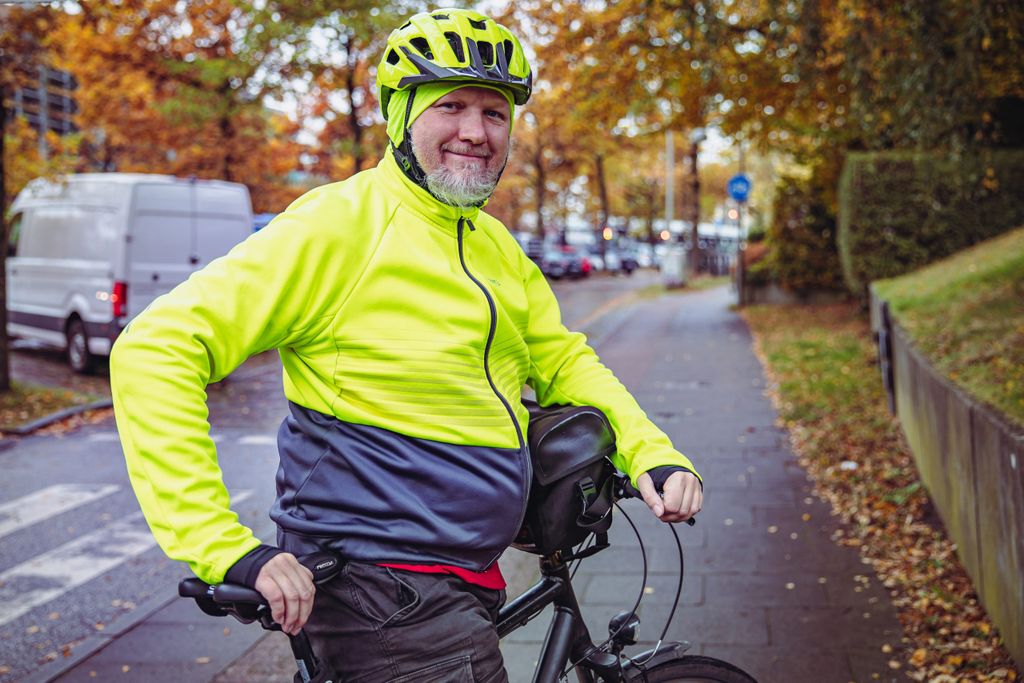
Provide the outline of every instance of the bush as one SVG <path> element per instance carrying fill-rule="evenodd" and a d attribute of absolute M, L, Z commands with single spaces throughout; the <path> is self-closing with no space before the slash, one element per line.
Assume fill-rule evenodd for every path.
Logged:
<path fill-rule="evenodd" d="M 1024 223 L 1024 150 L 984 150 L 962 154 L 913 152 L 851 153 L 848 157 L 839 183 L 839 221 L 838 244 L 845 284 L 856 294 L 863 295 L 871 281 L 903 274 Z"/>
<path fill-rule="evenodd" d="M 768 255 L 754 270 L 761 270 L 761 277 L 768 274 L 785 289 L 798 291 L 842 289 L 842 278 L 835 238 L 836 224 L 834 212 L 829 206 L 825 183 L 816 176 L 809 179 L 785 177 L 779 181 L 773 211 L 773 221 L 767 232 Z"/>

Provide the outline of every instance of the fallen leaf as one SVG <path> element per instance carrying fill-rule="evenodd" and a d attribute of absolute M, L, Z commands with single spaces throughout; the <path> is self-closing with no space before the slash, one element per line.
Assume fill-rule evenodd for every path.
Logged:
<path fill-rule="evenodd" d="M 207 656 L 203 656 L 196 658 L 195 662 L 198 664 L 208 664 L 211 660 L 211 658 Z"/>

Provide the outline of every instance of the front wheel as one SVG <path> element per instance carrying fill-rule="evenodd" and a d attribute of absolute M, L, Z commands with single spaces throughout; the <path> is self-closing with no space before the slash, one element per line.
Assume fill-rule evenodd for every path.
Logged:
<path fill-rule="evenodd" d="M 69 322 L 66 330 L 67 352 L 67 360 L 73 371 L 79 374 L 89 374 L 93 371 L 95 364 L 95 358 L 88 348 L 88 336 L 83 322 L 80 318 L 74 317 Z"/>
<path fill-rule="evenodd" d="M 755 679 L 738 668 L 724 661 L 709 657 L 699 656 L 682 656 L 676 659 L 660 663 L 645 670 L 633 671 L 628 680 L 633 683 L 757 683 Z"/>

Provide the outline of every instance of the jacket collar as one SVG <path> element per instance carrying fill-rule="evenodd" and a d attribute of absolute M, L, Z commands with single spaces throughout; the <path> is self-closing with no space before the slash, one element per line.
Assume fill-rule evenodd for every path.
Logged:
<path fill-rule="evenodd" d="M 480 210 L 475 207 L 465 209 L 448 205 L 439 201 L 428 192 L 411 181 L 402 171 L 389 148 L 384 157 L 377 166 L 378 171 L 386 186 L 388 191 L 404 205 L 436 225 L 454 233 L 461 217 L 475 222 Z"/>

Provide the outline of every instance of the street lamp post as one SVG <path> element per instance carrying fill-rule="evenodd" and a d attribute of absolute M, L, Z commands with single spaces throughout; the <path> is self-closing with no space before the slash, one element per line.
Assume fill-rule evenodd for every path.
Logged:
<path fill-rule="evenodd" d="M 699 232 L 700 208 L 700 184 L 698 170 L 698 160 L 699 144 L 707 138 L 704 128 L 699 127 L 692 130 L 689 137 L 691 145 L 689 155 L 690 163 L 691 221 L 691 269 L 694 276 L 698 273 L 700 261 Z"/>

